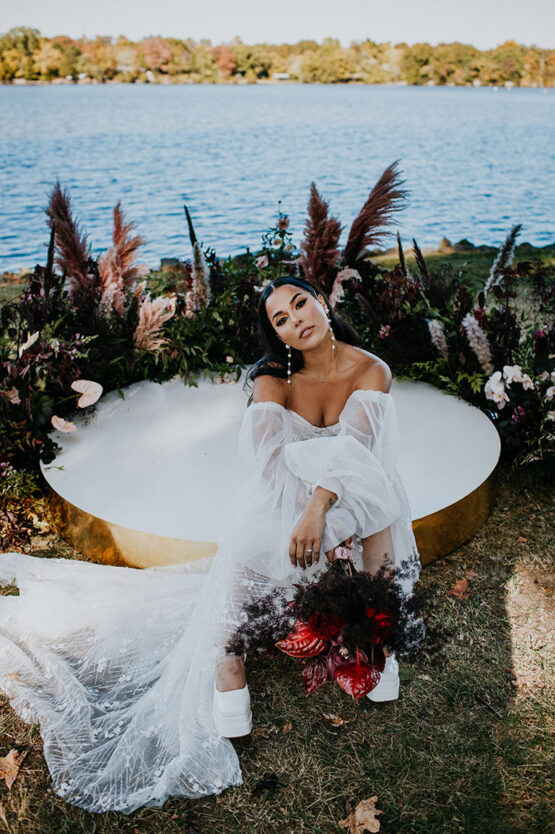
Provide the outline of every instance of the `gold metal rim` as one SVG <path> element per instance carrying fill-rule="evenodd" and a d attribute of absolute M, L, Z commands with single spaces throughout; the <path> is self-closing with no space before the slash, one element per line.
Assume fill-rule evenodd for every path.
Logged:
<path fill-rule="evenodd" d="M 52 508 L 59 531 L 71 544 L 91 559 L 105 564 L 120 565 L 141 568 L 189 562 L 214 556 L 218 548 L 217 543 L 172 538 L 138 531 L 115 524 L 94 516 L 70 503 L 48 486 Z M 413 529 L 422 564 L 427 564 L 449 555 L 472 537 L 486 520 L 491 511 L 495 494 L 495 483 L 497 465 L 486 480 L 472 492 L 458 501 L 436 512 L 413 521 Z"/>

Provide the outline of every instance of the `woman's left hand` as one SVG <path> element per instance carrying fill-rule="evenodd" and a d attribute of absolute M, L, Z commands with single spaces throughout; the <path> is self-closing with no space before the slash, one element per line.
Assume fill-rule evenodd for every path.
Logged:
<path fill-rule="evenodd" d="M 298 566 L 303 569 L 319 561 L 321 544 L 325 525 L 325 512 L 322 508 L 307 506 L 293 530 L 289 548 L 289 556 L 293 566 Z"/>

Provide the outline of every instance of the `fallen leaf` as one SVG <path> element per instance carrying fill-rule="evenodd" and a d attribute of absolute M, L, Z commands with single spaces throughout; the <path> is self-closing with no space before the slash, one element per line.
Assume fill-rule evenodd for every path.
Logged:
<path fill-rule="evenodd" d="M 517 541 L 521 543 L 527 543 L 528 539 L 527 538 L 522 536 L 518 536 Z"/>
<path fill-rule="evenodd" d="M 478 572 L 477 572 L 473 570 L 469 570 L 465 572 L 465 577 L 470 580 L 470 579 L 474 579 L 477 575 L 478 577 Z"/>
<path fill-rule="evenodd" d="M 286 723 L 282 729 L 282 731 L 281 731 L 283 735 L 290 733 L 292 731 L 293 727 L 292 723 Z"/>
<path fill-rule="evenodd" d="M 377 796 L 375 796 L 360 802 L 355 809 L 346 819 L 339 821 L 339 826 L 345 828 L 349 828 L 349 834 L 365 834 L 366 831 L 372 834 L 380 831 L 380 822 L 375 816 L 384 812 L 376 808 Z"/>
<path fill-rule="evenodd" d="M 432 678 L 428 675 L 424 674 L 420 675 L 418 675 L 418 678 L 425 681 L 432 682 Z"/>
<path fill-rule="evenodd" d="M 464 597 L 468 589 L 468 580 L 464 578 L 456 582 L 447 593 L 447 595 L 455 597 Z"/>
<path fill-rule="evenodd" d="M 330 726 L 341 726 L 347 723 L 344 719 L 334 714 L 323 714 L 322 718 L 325 723 Z"/>
<path fill-rule="evenodd" d="M 252 732 L 256 735 L 269 740 L 269 736 L 267 732 L 264 728 L 259 727 L 255 727 Z"/>
<path fill-rule="evenodd" d="M 6 757 L 0 757 L 0 779 L 4 779 L 6 785 L 10 790 L 18 774 L 19 768 L 23 760 L 27 754 L 27 750 L 18 751 L 17 749 L 11 749 Z"/>

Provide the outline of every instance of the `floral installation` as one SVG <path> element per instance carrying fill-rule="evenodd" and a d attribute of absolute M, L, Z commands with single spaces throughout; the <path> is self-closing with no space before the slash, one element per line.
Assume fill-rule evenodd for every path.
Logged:
<path fill-rule="evenodd" d="M 555 284 L 552 267 L 546 260 L 513 258 L 520 225 L 510 230 L 485 280 L 472 282 L 446 264 L 433 269 L 413 240 L 414 268 L 411 274 L 397 233 L 398 262 L 388 269 L 376 263 L 368 247 L 381 244 L 390 233 L 389 224 L 406 199 L 396 162 L 383 172 L 347 231 L 347 245 L 339 246 L 342 225 L 312 183 L 303 238 L 295 245 L 288 215 L 280 207 L 271 227 L 264 233 L 260 249 L 224 259 L 198 241 L 189 211 L 185 208 L 192 254 L 172 268 L 149 273 L 136 259 L 145 238 L 137 234 L 118 203 L 113 210 L 112 244 L 106 252 L 93 259 L 86 233 L 75 218 L 68 193 L 56 182 L 46 210 L 50 235 L 46 263 L 35 267 L 21 296 L 0 304 L 0 473 L 38 472 L 39 462 L 52 463 L 58 446 L 52 435 L 52 416 L 71 423 L 78 408 L 95 408 L 93 391 L 71 387 L 77 383 L 98 385 L 97 394 L 120 389 L 145 378 L 161 382 L 177 376 L 193 386 L 201 373 L 222 384 L 237 381 L 243 367 L 260 357 L 256 306 L 266 283 L 283 275 L 303 276 L 328 295 L 331 307 L 356 327 L 365 348 L 375 351 L 389 364 L 395 377 L 425 380 L 466 400 L 486 412 L 500 434 L 503 458 L 514 465 L 528 464 L 554 455 L 555 327 Z M 517 306 L 517 285 L 525 281 L 531 297 L 526 317 Z"/>

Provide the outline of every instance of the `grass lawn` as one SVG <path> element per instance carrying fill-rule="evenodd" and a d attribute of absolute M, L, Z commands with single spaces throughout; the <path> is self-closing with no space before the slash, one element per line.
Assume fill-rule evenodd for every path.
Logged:
<path fill-rule="evenodd" d="M 384 704 L 356 703 L 330 683 L 308 698 L 304 693 L 296 663 L 285 656 L 248 661 L 247 669 L 253 701 L 254 731 L 249 738 L 235 742 L 245 776 L 243 785 L 195 802 L 172 797 L 162 809 L 140 809 L 130 816 L 114 813 L 95 815 L 70 806 L 51 792 L 38 728 L 22 724 L 2 698 L 0 756 L 19 745 L 29 749 L 11 792 L 0 783 L 0 822 L 12 834 L 208 834 L 234 832 L 241 834 L 301 834 L 345 831 L 337 825 L 360 801 L 377 795 L 381 832 L 544 834 L 553 822 L 549 776 L 553 723 L 553 564 L 553 505 L 546 466 L 536 463 L 530 469 L 513 472 L 506 465 L 499 470 L 496 506 L 487 522 L 469 542 L 449 557 L 422 569 L 422 581 L 434 594 L 428 622 L 442 622 L 450 632 L 441 669 L 431 664 L 423 653 L 413 663 L 401 658 L 402 685 L 399 701 Z M 26 551 L 44 557 L 84 558 L 51 531 L 32 540 Z M 457 599 L 445 593 L 464 575 L 469 579 L 469 596 Z"/>

